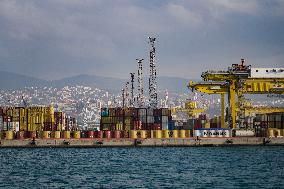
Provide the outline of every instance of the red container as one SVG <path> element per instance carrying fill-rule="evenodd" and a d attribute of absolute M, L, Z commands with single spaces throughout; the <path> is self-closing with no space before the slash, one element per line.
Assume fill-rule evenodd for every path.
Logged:
<path fill-rule="evenodd" d="M 204 120 L 206 120 L 206 114 L 200 114 L 199 117 L 199 119 Z"/>
<path fill-rule="evenodd" d="M 110 139 L 112 135 L 112 132 L 110 131 L 104 131 L 104 138 Z"/>
<path fill-rule="evenodd" d="M 117 108 L 116 111 L 116 116 L 118 117 L 122 117 L 124 113 L 122 108 Z"/>
<path fill-rule="evenodd" d="M 16 134 L 16 138 L 19 139 L 24 139 L 26 136 L 26 132 L 24 131 L 18 131 Z"/>
<path fill-rule="evenodd" d="M 46 131 L 53 131 L 54 130 L 53 126 L 54 126 L 52 122 L 44 122 L 44 126 L 43 130 Z"/>
<path fill-rule="evenodd" d="M 142 128 L 142 123 L 139 119 L 138 121 L 134 121 L 133 124 L 134 127 L 133 130 L 141 130 Z"/>
<path fill-rule="evenodd" d="M 94 131 L 87 131 L 87 138 L 94 138 Z"/>
<path fill-rule="evenodd" d="M 36 131 L 29 131 L 28 134 L 28 138 L 36 138 L 37 136 L 37 135 Z"/>
<path fill-rule="evenodd" d="M 150 130 L 161 130 L 161 125 L 157 123 L 155 123 L 152 125 L 152 129 Z"/>
<path fill-rule="evenodd" d="M 210 128 L 218 128 L 217 125 L 217 123 L 210 123 Z"/>
<path fill-rule="evenodd" d="M 196 121 L 194 125 L 194 129 L 197 129 L 202 128 L 202 125 L 200 120 L 196 119 Z"/>
<path fill-rule="evenodd" d="M 114 131 L 114 138 L 118 139 L 121 138 L 121 131 Z"/>
<path fill-rule="evenodd" d="M 102 131 L 95 131 L 96 135 L 96 138 L 103 138 L 104 132 Z"/>

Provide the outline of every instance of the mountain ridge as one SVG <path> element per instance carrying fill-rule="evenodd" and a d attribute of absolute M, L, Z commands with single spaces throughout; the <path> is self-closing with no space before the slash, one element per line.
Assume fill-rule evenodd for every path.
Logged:
<path fill-rule="evenodd" d="M 88 86 L 105 90 L 113 92 L 118 92 L 122 89 L 125 84 L 127 80 L 113 77 L 108 77 L 95 75 L 83 74 L 68 77 L 61 79 L 48 81 L 43 79 L 39 79 L 35 77 L 4 71 L 0 71 L 0 89 L 9 90 L 18 89 L 22 89 L 26 87 L 44 87 L 49 86 L 56 87 L 60 88 L 66 86 L 72 86 L 81 85 Z M 186 87 L 189 80 L 184 78 L 179 77 L 165 76 L 161 76 L 157 78 L 158 90 L 167 90 L 173 92 L 184 92 L 188 91 L 187 87 Z M 145 93 L 148 89 L 148 79 L 143 77 L 144 87 Z"/>

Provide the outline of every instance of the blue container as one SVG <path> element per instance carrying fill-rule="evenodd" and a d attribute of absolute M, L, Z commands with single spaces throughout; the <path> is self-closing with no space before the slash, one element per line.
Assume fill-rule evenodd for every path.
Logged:
<path fill-rule="evenodd" d="M 174 130 L 174 121 L 169 121 L 168 124 L 168 130 Z"/>
<path fill-rule="evenodd" d="M 156 123 L 160 123 L 161 121 L 161 117 L 159 116 L 154 116 L 154 122 Z"/>
<path fill-rule="evenodd" d="M 103 118 L 104 117 L 108 117 L 109 115 L 109 114 L 108 110 L 103 110 L 102 113 Z"/>

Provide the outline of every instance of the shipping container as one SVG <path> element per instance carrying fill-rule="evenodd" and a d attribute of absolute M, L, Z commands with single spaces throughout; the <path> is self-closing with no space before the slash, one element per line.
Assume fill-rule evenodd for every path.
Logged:
<path fill-rule="evenodd" d="M 147 116 L 147 123 L 154 123 L 154 117 L 152 116 Z"/>
<path fill-rule="evenodd" d="M 174 121 L 169 121 L 168 124 L 168 130 L 174 130 Z"/>
<path fill-rule="evenodd" d="M 117 108 L 116 111 L 116 117 L 123 117 L 124 115 L 124 110 L 121 108 Z"/>
<path fill-rule="evenodd" d="M 114 108 L 110 108 L 108 109 L 109 113 L 109 116 L 116 116 L 116 109 Z"/>
<path fill-rule="evenodd" d="M 232 136 L 237 137 L 254 137 L 255 135 L 255 131 L 253 130 L 245 130 L 237 129 L 233 129 L 232 132 Z"/>
<path fill-rule="evenodd" d="M 194 136 L 197 137 L 197 136 L 200 137 L 207 137 L 205 138 L 210 137 L 231 137 L 232 135 L 231 130 L 229 129 L 215 128 L 211 128 L 209 129 L 195 129 L 194 132 Z"/>
<path fill-rule="evenodd" d="M 147 111 L 147 116 L 153 116 L 153 109 L 152 108 L 148 108 Z"/>
<path fill-rule="evenodd" d="M 147 115 L 147 109 L 145 108 L 139 108 L 138 111 L 139 117 L 146 117 Z"/>
<path fill-rule="evenodd" d="M 0 133 L 3 129 L 4 125 L 3 121 L 3 117 L 4 116 L 0 115 Z"/>
<path fill-rule="evenodd" d="M 105 117 L 109 116 L 109 113 L 108 108 L 102 108 L 101 111 L 101 117 Z"/>
<path fill-rule="evenodd" d="M 162 116 L 162 110 L 160 109 L 153 109 L 153 116 L 157 116 L 158 117 Z"/>

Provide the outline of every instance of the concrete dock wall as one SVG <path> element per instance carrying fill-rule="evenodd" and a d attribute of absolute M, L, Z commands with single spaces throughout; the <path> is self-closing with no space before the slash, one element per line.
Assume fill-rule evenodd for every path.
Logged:
<path fill-rule="evenodd" d="M 0 140 L 0 148 L 15 147 L 63 147 L 168 147 L 175 146 L 179 147 L 186 146 L 190 147 L 207 146 L 237 146 L 242 145 L 246 146 L 251 145 L 284 145 L 284 137 L 274 138 L 250 137 L 232 137 L 230 138 L 198 138 L 176 139 L 127 139 L 129 138 L 121 139 L 66 139 L 39 139 L 7 140 Z"/>

